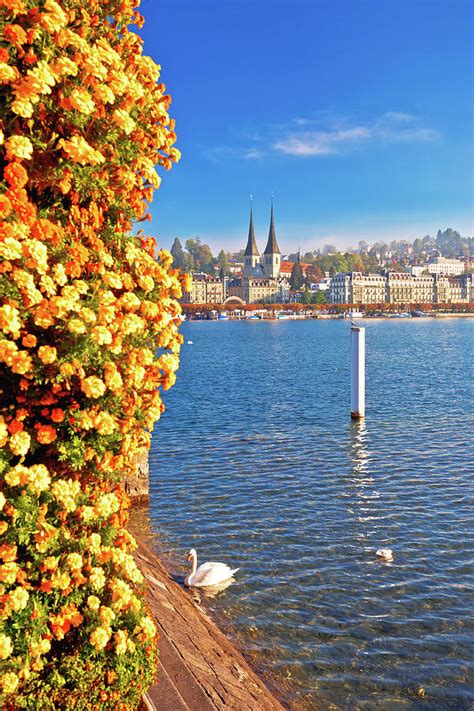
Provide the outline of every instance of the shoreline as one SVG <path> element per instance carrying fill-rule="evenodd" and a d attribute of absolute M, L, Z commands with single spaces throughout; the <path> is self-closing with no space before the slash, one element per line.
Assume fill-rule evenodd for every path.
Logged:
<path fill-rule="evenodd" d="M 203 318 L 186 316 L 185 322 L 204 322 L 233 321 L 257 321 L 316 320 L 350 320 L 349 317 L 339 314 L 306 314 L 293 314 L 282 317 L 265 315 L 255 316 L 236 316 L 230 315 L 224 318 Z M 388 315 L 356 316 L 351 318 L 364 321 L 381 320 L 413 320 L 417 321 L 421 320 L 425 320 L 453 318 L 474 318 L 474 312 L 464 312 L 458 313 L 454 312 L 448 313 L 443 313 L 435 312 L 433 313 L 427 313 L 422 316 L 415 316 L 403 317 L 387 314 Z"/>
<path fill-rule="evenodd" d="M 160 652 L 157 673 L 157 683 L 153 685 L 143 699 L 143 708 L 171 711 L 214 711 L 218 709 L 233 709 L 237 711 L 283 711 L 284 707 L 270 691 L 242 654 L 211 618 L 206 610 L 172 578 L 165 564 L 153 548 L 153 537 L 151 532 L 146 531 L 140 520 L 145 512 L 139 508 L 132 510 L 130 530 L 139 545 L 134 554 L 136 562 L 147 582 L 149 608 L 155 620 L 159 632 L 158 647 Z"/>

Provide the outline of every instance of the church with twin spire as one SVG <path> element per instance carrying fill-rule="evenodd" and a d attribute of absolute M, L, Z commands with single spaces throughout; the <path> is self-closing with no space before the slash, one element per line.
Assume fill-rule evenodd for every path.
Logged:
<path fill-rule="evenodd" d="M 289 293 L 289 285 L 287 277 L 281 277 L 281 252 L 277 242 L 275 226 L 273 201 L 272 199 L 269 231 L 267 243 L 262 256 L 259 252 L 255 237 L 252 204 L 250 210 L 250 219 L 247 243 L 244 253 L 244 263 L 241 277 L 230 282 L 227 291 L 228 297 L 236 297 L 247 303 L 259 303 L 285 300 Z"/>

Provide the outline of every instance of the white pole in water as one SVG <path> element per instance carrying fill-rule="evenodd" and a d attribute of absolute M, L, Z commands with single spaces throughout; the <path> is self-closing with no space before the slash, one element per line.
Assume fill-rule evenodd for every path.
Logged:
<path fill-rule="evenodd" d="M 365 418 L 365 327 L 360 327 L 352 323 L 351 326 L 351 417 L 355 419 Z"/>

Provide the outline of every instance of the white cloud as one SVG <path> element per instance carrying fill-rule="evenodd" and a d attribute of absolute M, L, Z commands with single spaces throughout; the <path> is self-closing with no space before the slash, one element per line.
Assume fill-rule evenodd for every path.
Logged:
<path fill-rule="evenodd" d="M 243 153 L 243 157 L 246 159 L 258 159 L 262 158 L 264 154 L 261 150 L 252 148 Z"/>
<path fill-rule="evenodd" d="M 260 131 L 248 130 L 240 135 L 235 145 L 222 145 L 202 149 L 210 162 L 219 162 L 229 160 L 259 160 L 267 156 L 280 154 L 303 158 L 344 154 L 357 149 L 366 149 L 370 146 L 404 143 L 428 143 L 436 141 L 440 136 L 439 132 L 423 124 L 420 118 L 410 113 L 399 111 L 388 111 L 369 120 L 360 121 L 349 117 L 341 117 L 330 111 L 319 111 L 308 117 L 298 116 L 291 119 L 285 124 L 264 126 Z"/>
<path fill-rule="evenodd" d="M 273 148 L 278 151 L 292 155 L 299 156 L 304 156 L 327 155 L 340 152 L 341 146 L 349 144 L 359 144 L 371 138 L 371 130 L 367 127 L 359 126 L 348 129 L 329 131 L 307 131 L 297 134 L 291 134 L 285 138 L 277 141 L 273 144 Z"/>
<path fill-rule="evenodd" d="M 302 127 L 302 129 L 295 128 L 279 136 L 272 144 L 272 148 L 278 152 L 298 157 L 320 156 L 324 155 L 339 154 L 355 148 L 372 144 L 403 143 L 420 143 L 433 142 L 439 138 L 439 134 L 436 130 L 423 126 L 419 120 L 413 115 L 402 112 L 391 111 L 363 124 L 352 125 L 347 121 L 333 121 L 331 126 L 324 130 L 307 130 L 307 126 L 311 123 L 311 119 L 295 118 L 292 123 Z"/>

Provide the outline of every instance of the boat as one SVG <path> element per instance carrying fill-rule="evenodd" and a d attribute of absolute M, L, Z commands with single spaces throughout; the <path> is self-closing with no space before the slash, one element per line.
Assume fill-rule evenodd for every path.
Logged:
<path fill-rule="evenodd" d="M 229 320 L 229 316 L 228 316 L 227 312 L 222 312 L 218 317 L 219 320 Z"/>
<path fill-rule="evenodd" d="M 291 317 L 287 314 L 280 314 L 276 317 L 280 320 L 289 320 L 290 318 Z"/>
<path fill-rule="evenodd" d="M 260 320 L 261 317 L 256 315 L 253 315 L 246 318 L 249 320 Z"/>

